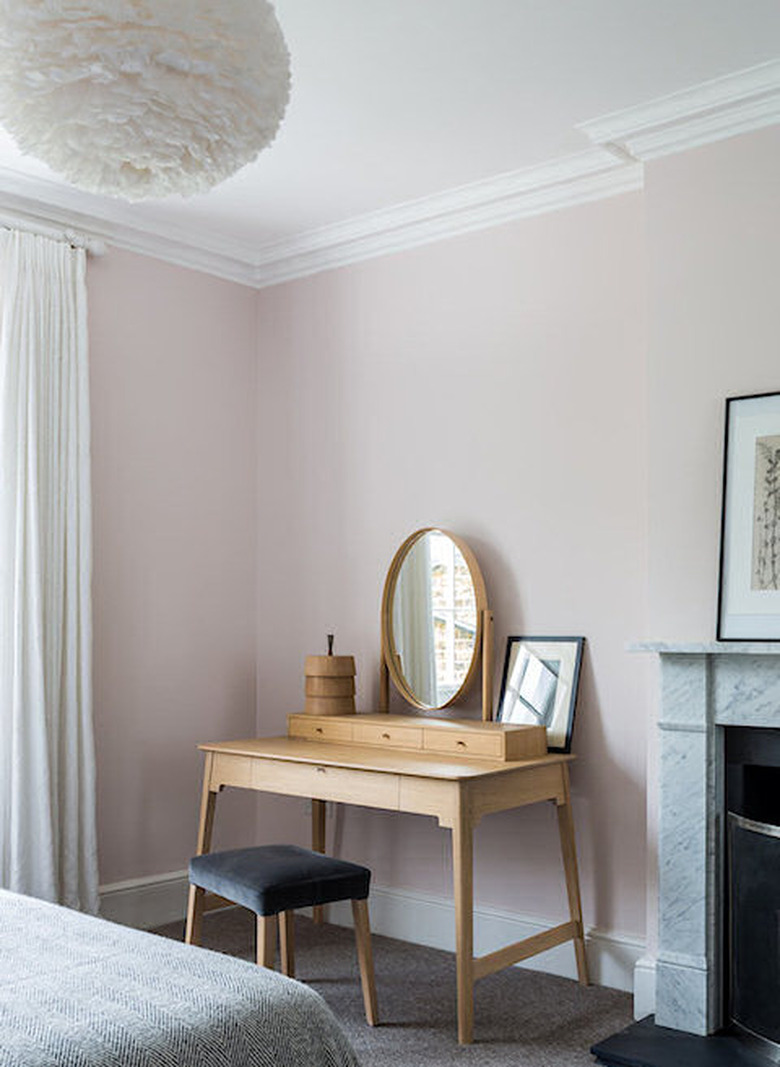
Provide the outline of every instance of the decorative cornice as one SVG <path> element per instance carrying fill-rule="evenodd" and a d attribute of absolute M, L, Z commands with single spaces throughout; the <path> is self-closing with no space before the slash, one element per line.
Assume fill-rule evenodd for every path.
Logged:
<path fill-rule="evenodd" d="M 259 288 L 521 218 L 640 188 L 642 183 L 641 167 L 599 147 L 538 167 L 512 172 L 468 185 L 253 248 L 199 233 L 197 242 L 186 231 L 149 223 L 132 205 L 96 198 L 53 182 L 23 176 L 0 167 L 0 212 L 17 214 L 21 220 L 88 231 L 89 235 L 121 248 Z"/>
<path fill-rule="evenodd" d="M 696 147 L 780 122 L 780 61 L 772 61 L 743 71 L 712 80 L 639 106 L 620 111 L 580 124 L 577 128 L 588 136 L 593 143 L 604 146 L 617 146 L 634 159 L 644 161 Z"/>
<path fill-rule="evenodd" d="M 577 126 L 595 144 L 591 149 L 544 165 L 508 173 L 259 246 L 221 238 L 211 233 L 158 223 L 144 216 L 143 207 L 93 196 L 52 181 L 29 177 L 0 167 L 0 216 L 16 215 L 21 221 L 78 230 L 115 246 L 256 288 L 264 287 L 512 221 L 642 188 L 643 161 L 780 122 L 780 61 L 773 61 Z"/>
<path fill-rule="evenodd" d="M 538 167 L 508 173 L 302 234 L 294 238 L 258 249 L 253 283 L 259 288 L 378 256 L 400 251 L 496 225 L 641 188 L 643 168 L 632 161 L 628 164 L 611 152 L 598 148 Z"/>
<path fill-rule="evenodd" d="M 21 225 L 25 223 L 79 231 L 90 238 L 104 241 L 114 246 L 246 285 L 253 285 L 253 252 L 251 247 L 223 240 L 199 231 L 196 239 L 182 228 L 152 222 L 139 213 L 138 206 L 93 196 L 55 182 L 26 176 L 7 168 L 0 167 L 0 213 L 5 221 L 15 217 Z"/>

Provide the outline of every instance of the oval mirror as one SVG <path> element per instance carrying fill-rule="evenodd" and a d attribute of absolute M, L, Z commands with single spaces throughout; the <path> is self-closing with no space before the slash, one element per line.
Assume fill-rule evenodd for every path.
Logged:
<path fill-rule="evenodd" d="M 382 626 L 385 659 L 393 681 L 407 701 L 422 709 L 440 709 L 454 702 L 468 686 L 479 663 L 482 637 L 482 614 L 486 607 L 485 586 L 475 558 L 464 542 L 443 529 L 427 528 L 412 534 L 400 548 L 390 567 L 383 597 Z"/>

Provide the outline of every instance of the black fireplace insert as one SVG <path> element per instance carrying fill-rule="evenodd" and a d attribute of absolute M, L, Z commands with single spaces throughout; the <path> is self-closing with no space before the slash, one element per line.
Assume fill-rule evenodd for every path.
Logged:
<path fill-rule="evenodd" d="M 780 730 L 738 727 L 726 730 L 726 803 L 728 814 L 727 900 L 725 989 L 727 1016 L 732 1025 L 767 1056 L 780 1064 Z"/>

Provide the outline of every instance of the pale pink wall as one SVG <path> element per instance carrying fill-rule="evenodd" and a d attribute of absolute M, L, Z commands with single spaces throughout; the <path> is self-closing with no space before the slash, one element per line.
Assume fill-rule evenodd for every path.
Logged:
<path fill-rule="evenodd" d="M 253 734 L 255 711 L 256 410 L 255 293 L 249 289 L 147 258 L 112 250 L 104 258 L 89 260 L 94 540 L 94 705 L 97 753 L 100 874 L 102 883 L 179 870 L 194 851 L 201 768 L 196 741 Z M 234 824 L 233 840 L 240 840 L 252 813 L 247 803 L 228 798 L 222 805 Z"/>
<path fill-rule="evenodd" d="M 269 289 L 259 294 L 259 731 L 283 731 L 285 712 L 302 707 L 304 655 L 324 649 L 325 633 L 335 630 L 339 650 L 357 655 L 360 707 L 370 709 L 376 699 L 380 600 L 385 571 L 399 542 L 416 527 L 439 523 L 468 539 L 482 564 L 496 618 L 498 677 L 507 633 L 584 634 L 588 641 L 575 746 L 574 786 L 587 923 L 605 930 L 644 933 L 645 726 L 644 663 L 624 652 L 624 643 L 644 633 L 646 548 L 644 235 L 641 195 L 632 194 L 454 239 Z M 479 902 L 519 913 L 558 917 L 565 907 L 553 811 L 546 807 L 484 820 L 477 833 L 477 894 Z M 340 828 L 344 853 L 370 862 L 379 884 L 449 895 L 448 837 L 427 818 L 393 816 L 350 808 Z M 261 805 L 260 837 L 306 836 L 302 802 L 275 800 Z"/>
<path fill-rule="evenodd" d="M 574 780 L 587 922 L 605 930 L 642 934 L 645 902 L 644 778 L 650 659 L 625 653 L 624 644 L 640 636 L 705 640 L 714 634 L 724 396 L 780 388 L 777 372 L 780 134 L 775 128 L 648 164 L 645 192 L 587 205 L 297 281 L 261 293 L 120 251 L 90 262 L 95 558 L 95 711 L 98 755 L 101 876 L 103 883 L 183 868 L 194 841 L 200 770 L 197 740 L 284 730 L 284 712 L 301 707 L 303 655 L 323 649 L 326 631 L 358 658 L 360 706 L 376 700 L 380 597 L 386 566 L 402 537 L 421 525 L 440 523 L 467 537 L 480 558 L 497 616 L 497 677 L 508 632 L 583 633 L 589 641 L 577 730 Z M 552 813 L 540 810 L 484 820 L 477 838 L 479 900 L 512 911 L 555 917 L 563 906 Z M 337 829 L 343 852 L 369 861 L 382 884 L 449 894 L 447 839 L 430 820 L 348 810 Z M 304 802 L 264 797 L 260 805 L 259 840 L 306 839 Z M 221 798 L 216 843 L 244 842 L 254 835 L 249 798 Z M 654 804 L 650 788 L 649 923 L 652 931 Z"/>
<path fill-rule="evenodd" d="M 648 638 L 709 641 L 715 639 L 725 397 L 780 390 L 778 283 L 780 276 L 780 130 L 776 127 L 655 161 L 646 166 L 645 193 L 647 227 L 649 352 L 648 369 Z M 657 919 L 657 768 L 655 733 L 651 729 L 648 768 L 648 937 L 653 949 Z M 651 717 L 657 714 L 657 689 L 651 688 Z"/>
<path fill-rule="evenodd" d="M 649 319 L 649 622 L 651 636 L 691 640 L 715 638 L 722 461 L 724 397 L 780 389 L 780 299 L 780 128 L 775 127 L 651 163 L 647 168 L 645 191 L 648 237 Z"/>

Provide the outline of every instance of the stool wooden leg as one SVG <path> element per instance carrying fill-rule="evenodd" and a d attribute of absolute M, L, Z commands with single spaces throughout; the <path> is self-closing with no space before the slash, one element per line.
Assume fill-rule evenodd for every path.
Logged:
<path fill-rule="evenodd" d="M 202 920 L 204 908 L 205 889 L 191 884 L 189 888 L 189 896 L 185 936 L 185 940 L 187 944 L 199 945 L 201 941 Z"/>
<path fill-rule="evenodd" d="M 277 921 L 276 915 L 261 916 L 257 914 L 257 934 L 256 949 L 258 965 L 268 968 L 273 970 L 276 956 L 276 943 Z"/>
<path fill-rule="evenodd" d="M 293 978 L 295 971 L 294 944 L 294 911 L 284 911 L 279 914 L 280 930 L 280 944 L 281 966 L 282 973 L 287 976 Z"/>
<path fill-rule="evenodd" d="M 366 1018 L 369 1025 L 373 1026 L 378 1024 L 378 1012 L 373 959 L 367 903 L 367 899 L 353 899 L 351 903 L 356 937 L 357 949 Z"/>

